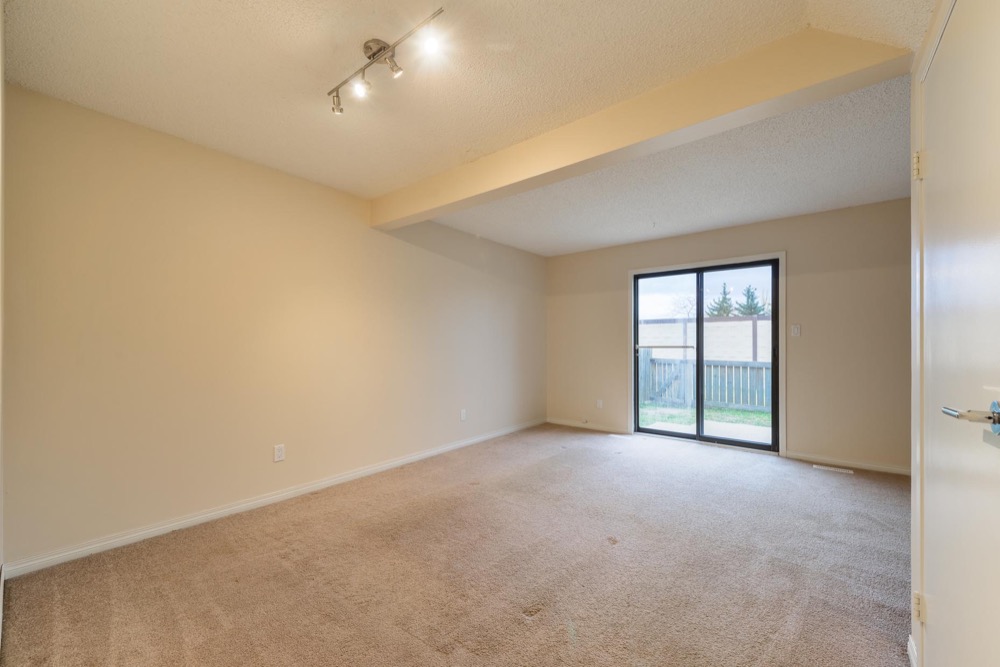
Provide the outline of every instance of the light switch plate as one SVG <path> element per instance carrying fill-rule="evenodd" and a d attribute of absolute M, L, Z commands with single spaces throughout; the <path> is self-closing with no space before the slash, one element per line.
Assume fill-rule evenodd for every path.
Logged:
<path fill-rule="evenodd" d="M 796 337 L 801 337 L 801 324 L 792 324 L 791 327 L 791 336 Z"/>

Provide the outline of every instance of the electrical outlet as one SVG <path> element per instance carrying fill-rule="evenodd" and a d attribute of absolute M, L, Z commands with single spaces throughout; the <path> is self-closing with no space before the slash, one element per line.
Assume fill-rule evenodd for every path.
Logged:
<path fill-rule="evenodd" d="M 278 444 L 274 446 L 273 453 L 273 458 L 274 462 L 280 462 L 285 460 L 285 444 Z"/>
<path fill-rule="evenodd" d="M 464 407 L 460 412 L 460 420 L 464 422 L 467 418 L 467 411 Z"/>
<path fill-rule="evenodd" d="M 596 408 L 599 409 L 603 409 L 603 399 L 597 399 L 596 402 Z"/>

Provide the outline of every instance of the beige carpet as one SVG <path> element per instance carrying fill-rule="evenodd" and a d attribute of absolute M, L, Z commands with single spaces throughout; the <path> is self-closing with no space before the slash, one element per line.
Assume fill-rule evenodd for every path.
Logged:
<path fill-rule="evenodd" d="M 770 456 L 656 438 L 610 436 L 547 425 L 309 495 L 8 581 L 2 654 L 3 665 L 308 665 L 367 666 L 521 665 L 903 667 L 909 624 L 909 480 L 880 474 L 842 475 Z"/>

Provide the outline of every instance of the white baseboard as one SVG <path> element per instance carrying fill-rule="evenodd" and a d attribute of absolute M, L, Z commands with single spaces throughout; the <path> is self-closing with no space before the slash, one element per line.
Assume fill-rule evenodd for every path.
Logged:
<path fill-rule="evenodd" d="M 794 452 L 786 452 L 785 457 L 806 462 L 826 465 L 844 468 L 849 468 L 897 474 L 908 476 L 911 474 L 909 467 L 895 466 L 890 466 L 853 461 L 842 459 L 801 454 Z"/>
<path fill-rule="evenodd" d="M 483 434 L 384 462 L 367 466 L 319 480 L 298 485 L 282 490 L 225 505 L 182 517 L 119 533 L 25 559 L 4 563 L 5 577 L 15 577 L 89 555 L 133 543 L 177 530 L 278 502 L 384 471 L 471 445 L 543 424 L 546 420 L 535 420 Z"/>
<path fill-rule="evenodd" d="M 907 652 L 910 664 L 911 667 L 918 667 L 918 662 L 917 649 L 912 635 L 910 635 L 908 641 L 907 648 Z"/>
<path fill-rule="evenodd" d="M 625 432 L 617 428 L 591 422 L 562 419 L 550 418 L 545 421 L 551 424 L 591 430 L 602 432 L 618 434 L 625 434 Z"/>

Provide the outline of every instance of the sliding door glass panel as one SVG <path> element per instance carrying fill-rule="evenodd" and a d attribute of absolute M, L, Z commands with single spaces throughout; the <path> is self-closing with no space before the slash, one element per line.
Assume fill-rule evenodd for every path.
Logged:
<path fill-rule="evenodd" d="M 702 367 L 704 394 L 702 434 L 707 437 L 770 445 L 773 441 L 772 368 L 772 314 L 774 270 L 771 265 L 703 271 L 703 355 Z"/>
<path fill-rule="evenodd" d="M 697 431 L 696 399 L 697 395 L 696 365 L 697 313 L 697 276 L 694 272 L 681 274 L 641 277 L 636 282 L 637 318 L 636 322 L 637 422 L 639 428 L 659 432 L 695 435 Z"/>

